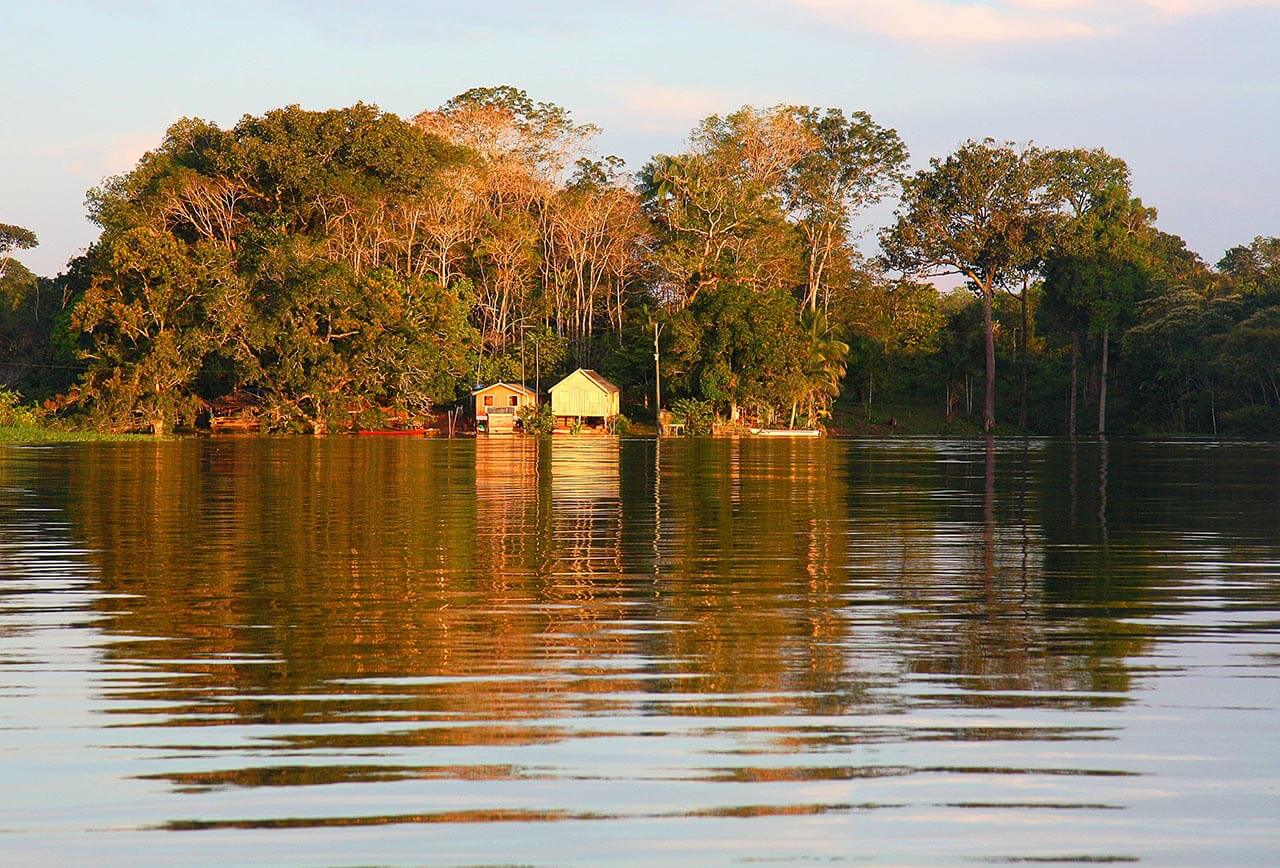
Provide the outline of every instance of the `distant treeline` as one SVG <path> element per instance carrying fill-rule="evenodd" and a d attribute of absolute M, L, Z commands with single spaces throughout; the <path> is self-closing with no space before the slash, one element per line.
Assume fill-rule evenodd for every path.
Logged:
<path fill-rule="evenodd" d="M 1100 431 L 1280 434 L 1280 238 L 1262 238 L 1232 249 L 1212 268 L 1155 224 L 1156 212 L 1132 196 L 1128 165 L 1100 150 L 1053 150 L 978 139 L 910 174 L 903 140 L 865 114 L 796 106 L 745 109 L 701 121 L 680 153 L 656 155 L 633 176 L 618 158 L 593 155 L 594 129 L 512 87 L 474 89 L 408 121 L 365 104 L 317 113 L 293 106 L 245 118 L 229 130 L 198 119 L 181 119 L 136 167 L 88 194 L 100 238 L 56 279 L 36 278 L 7 254 L 37 241 L 25 228 L 0 224 L 0 381 L 53 412 L 103 429 L 164 431 L 197 425 L 221 397 L 248 396 L 272 430 L 335 431 L 424 418 L 485 381 L 551 378 L 578 365 L 595 367 L 624 387 L 624 412 L 652 417 L 655 335 L 662 360 L 663 403 L 692 418 L 742 419 L 769 425 L 824 425 L 842 392 L 871 408 L 882 400 L 934 404 L 949 418 L 970 413 L 986 428 L 1051 433 Z M 874 259 L 859 253 L 857 231 L 867 207 L 887 198 L 899 203 Z M 955 274 L 967 289 L 941 292 L 928 280 Z"/>

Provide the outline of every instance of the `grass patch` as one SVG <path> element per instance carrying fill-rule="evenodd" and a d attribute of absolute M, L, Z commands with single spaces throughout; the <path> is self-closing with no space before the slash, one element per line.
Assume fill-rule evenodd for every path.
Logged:
<path fill-rule="evenodd" d="M 24 425 L 1 425 L 0 430 L 0 444 L 61 443 L 135 441 L 149 441 L 159 439 L 150 435 L 140 434 L 120 434 Z"/>
<path fill-rule="evenodd" d="M 21 396 L 10 390 L 0 388 L 0 444 L 91 442 L 157 439 L 148 435 L 118 434 L 73 428 L 61 421 L 49 419 L 34 407 L 23 403 Z"/>
<path fill-rule="evenodd" d="M 966 417 L 960 413 L 948 423 L 940 407 L 929 404 L 897 403 L 872 404 L 869 415 L 862 402 L 847 398 L 836 403 L 829 429 L 831 434 L 853 436 L 889 436 L 982 437 L 981 419 Z M 997 428 L 997 434 L 1016 433 L 1016 426 L 1012 428 L 1002 425 Z"/>

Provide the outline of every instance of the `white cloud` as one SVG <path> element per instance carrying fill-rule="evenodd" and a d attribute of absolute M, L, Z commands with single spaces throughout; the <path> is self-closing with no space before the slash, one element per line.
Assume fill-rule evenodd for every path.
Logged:
<path fill-rule="evenodd" d="M 135 133 L 116 136 L 109 141 L 99 156 L 99 167 L 102 172 L 112 175 L 131 170 L 147 151 L 159 146 L 163 140 L 163 134 L 151 133 Z"/>
<path fill-rule="evenodd" d="M 648 132 L 667 132 L 673 129 L 688 128 L 707 115 L 730 111 L 751 100 L 722 90 L 672 86 L 643 82 L 630 82 L 605 87 L 604 92 L 614 103 L 614 111 L 608 113 L 629 120 L 633 126 Z"/>
<path fill-rule="evenodd" d="M 1280 0 L 991 0 L 985 3 L 978 0 L 781 0 L 785 5 L 829 23 L 905 41 L 935 43 L 1001 43 L 1074 39 L 1118 35 L 1167 20 L 1252 8 L 1280 8 Z"/>
<path fill-rule="evenodd" d="M 1136 4 L 1167 15 L 1196 15 L 1227 11 L 1234 9 L 1259 8 L 1280 8 L 1280 0 L 1137 0 Z M 1116 5 L 1126 5 L 1122 2 Z"/>

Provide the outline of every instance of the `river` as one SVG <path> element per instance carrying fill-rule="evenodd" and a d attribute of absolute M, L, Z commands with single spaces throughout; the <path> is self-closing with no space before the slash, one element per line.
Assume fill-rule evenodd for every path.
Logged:
<path fill-rule="evenodd" d="M 1280 849 L 1280 445 L 1066 441 L 506 439 L 451 441 L 337 438 L 212 439 L 0 448 L 0 863 L 555 864 L 885 863 L 1148 861 L 1164 864 L 1269 864 Z"/>

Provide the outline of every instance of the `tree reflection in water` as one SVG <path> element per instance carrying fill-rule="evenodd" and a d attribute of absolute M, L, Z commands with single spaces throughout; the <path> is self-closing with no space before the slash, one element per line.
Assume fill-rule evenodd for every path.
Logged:
<path fill-rule="evenodd" d="M 1138 443 L 633 440 L 564 437 L 435 442 L 347 438 L 186 441 L 33 452 L 0 465 L 5 486 L 30 489 L 43 505 L 62 514 L 91 566 L 105 665 L 140 676 L 111 682 L 107 709 L 166 760 L 138 772 L 186 794 L 241 788 L 419 785 L 540 786 L 537 798 L 466 789 L 448 811 L 374 811 L 339 803 L 315 822 L 474 822 L 497 819 L 747 816 L 848 809 L 862 798 L 813 802 L 805 785 L 902 780 L 922 774 L 1130 774 L 1124 767 L 1028 765 L 1028 750 L 959 751 L 963 743 L 1038 744 L 1106 738 L 1115 722 L 1085 712 L 1119 711 L 1135 700 L 1135 665 L 1171 634 L 1152 618 L 1194 614 L 1205 600 L 1186 589 L 1215 568 L 1201 556 L 1212 540 L 1275 558 L 1276 490 L 1257 483 L 1263 467 L 1274 475 L 1276 455 L 1183 446 L 1173 466 Z M 590 797 L 557 782 L 679 780 L 661 808 L 616 789 Z M 1276 583 L 1246 580 L 1219 589 L 1233 606 L 1277 606 Z M 284 817 L 267 805 L 231 825 L 277 829 Z M 911 803 L 917 791 L 883 789 L 867 795 Z M 217 818 L 185 820 L 174 828 L 216 828 Z"/>

